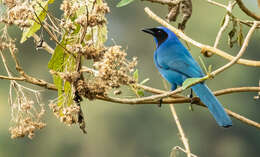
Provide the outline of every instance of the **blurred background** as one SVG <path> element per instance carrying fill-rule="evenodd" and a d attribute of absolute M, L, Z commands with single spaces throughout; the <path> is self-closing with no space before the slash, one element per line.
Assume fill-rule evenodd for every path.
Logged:
<path fill-rule="evenodd" d="M 174 146 L 182 146 L 177 129 L 168 105 L 159 108 L 155 105 L 141 105 L 133 106 L 122 104 L 109 103 L 101 101 L 91 101 L 85 100 L 82 104 L 86 119 L 87 135 L 83 134 L 77 126 L 68 127 L 58 121 L 46 104 L 47 114 L 43 117 L 48 126 L 37 133 L 33 140 L 25 138 L 12 140 L 8 131 L 10 125 L 11 113 L 7 98 L 8 96 L 9 82 L 5 80 L 0 80 L 0 157 L 16 157 L 20 156 L 29 157 L 72 157 L 84 157 L 88 156 L 97 157 L 115 157 L 119 156 L 130 157 L 167 157 Z M 189 140 L 191 151 L 200 157 L 210 156 L 215 157 L 223 156 L 234 157 L 257 157 L 260 153 L 260 130 L 251 126 L 246 125 L 237 120 L 232 118 L 234 125 L 228 129 L 219 128 L 214 119 L 205 108 L 194 106 L 194 111 L 190 111 L 187 104 L 176 104 L 176 109 L 185 132 Z M 137 0 L 133 3 L 123 8 L 116 8 L 117 1 L 107 0 L 112 12 L 107 15 L 108 21 L 109 37 L 107 45 L 119 44 L 126 48 L 129 57 L 137 56 L 139 61 L 138 66 L 140 79 L 151 78 L 147 85 L 163 90 L 163 83 L 153 63 L 153 53 L 155 46 L 151 37 L 139 30 L 143 28 L 159 26 L 144 13 L 143 8 L 148 6 L 161 17 L 165 17 L 168 7 Z M 203 0 L 193 0 L 193 15 L 186 25 L 185 34 L 202 43 L 213 45 L 219 28 L 226 11 L 221 8 L 212 5 Z M 206 83 L 213 91 L 225 88 L 244 86 L 257 86 L 260 78 L 260 68 L 256 68 L 236 65 Z M 26 71 L 31 75 L 51 81 L 51 77 L 48 73 L 47 64 L 51 56 L 42 50 L 36 52 L 33 47 L 34 43 L 30 38 L 25 44 L 17 46 L 20 50 L 18 55 L 21 63 Z M 260 102 L 252 98 L 258 93 L 241 93 L 217 97 L 227 108 L 260 123 L 260 116 L 259 112 Z M 260 60 L 260 33 L 257 29 L 243 58 Z M 237 53 L 239 48 L 236 44 L 231 50 L 227 44 L 227 34 L 232 28 L 228 27 L 219 45 L 220 48 L 233 55 Z M 203 58 L 207 65 L 213 65 L 213 70 L 228 62 L 215 55 L 210 58 Z M 42 94 L 42 101 L 48 105 L 48 100 L 56 97 L 56 93 L 44 90 Z M 256 0 L 244 1 L 249 8 L 260 15 L 260 10 L 257 6 Z M 21 31 L 14 27 L 8 32 L 19 41 L 21 37 Z M 201 56 L 199 48 L 190 45 L 192 54 L 196 60 Z M 61 16 L 59 8 L 60 2 L 56 1 L 49 9 Z M 243 19 L 250 19 L 236 7 L 233 13 Z M 243 26 L 244 37 L 249 29 Z M 180 152 L 178 156 L 186 156 Z M 225 0 L 218 1 L 227 4 Z"/>

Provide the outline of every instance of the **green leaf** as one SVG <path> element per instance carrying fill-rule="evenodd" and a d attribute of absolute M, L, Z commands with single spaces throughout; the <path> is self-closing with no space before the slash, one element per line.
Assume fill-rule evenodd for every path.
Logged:
<path fill-rule="evenodd" d="M 135 0 L 122 0 L 115 6 L 118 7 L 122 7 L 127 5 L 133 2 Z"/>
<path fill-rule="evenodd" d="M 54 2 L 56 0 L 49 0 L 48 3 L 50 4 Z"/>
<path fill-rule="evenodd" d="M 54 70 L 54 71 L 58 71 L 62 72 L 63 71 L 63 67 L 62 66 L 64 62 L 65 53 L 63 47 L 61 46 L 64 46 L 65 48 L 66 44 L 65 37 L 63 37 L 62 42 L 61 41 L 60 45 L 57 45 L 54 51 L 54 53 L 51 58 L 51 59 L 48 64 L 48 68 Z"/>
<path fill-rule="evenodd" d="M 143 97 L 144 95 L 144 91 L 140 89 L 138 90 L 137 91 L 138 96 Z"/>
<path fill-rule="evenodd" d="M 45 18 L 47 14 L 45 10 L 48 10 L 48 4 L 53 2 L 55 0 L 51 0 L 47 1 L 39 1 L 40 5 L 36 5 L 35 10 L 35 14 L 36 12 L 37 17 L 35 17 L 35 18 L 37 22 L 33 21 L 31 21 L 32 26 L 28 28 L 26 28 L 24 29 L 20 43 L 23 43 L 24 42 L 36 32 L 41 28 L 41 25 L 39 23 L 43 21 Z M 39 19 L 40 21 L 40 22 L 38 21 Z"/>
<path fill-rule="evenodd" d="M 63 81 L 59 76 L 55 75 L 53 75 L 53 81 L 58 90 L 58 101 L 57 105 L 60 106 L 63 104 L 63 98 L 65 97 L 61 96 L 63 93 L 62 89 L 63 87 Z"/>
<path fill-rule="evenodd" d="M 238 37 L 238 43 L 240 47 L 242 46 L 244 39 L 242 28 L 242 24 L 240 22 L 239 25 L 239 29 L 237 39 Z"/>
<path fill-rule="evenodd" d="M 48 64 L 48 68 L 54 70 L 54 71 L 63 72 L 64 66 L 63 67 L 65 55 L 64 49 L 59 45 L 57 45 L 54 51 L 54 53 L 51 58 L 51 59 Z M 64 98 L 62 95 L 63 93 L 63 79 L 56 75 L 53 75 L 53 79 L 54 83 L 58 90 L 58 95 L 59 97 L 57 105 L 60 106 L 63 104 Z M 63 36 L 63 39 L 61 43 L 59 43 L 63 46 L 67 45 Z"/>
<path fill-rule="evenodd" d="M 186 79 L 182 85 L 182 88 L 185 89 L 186 89 L 191 86 L 205 79 L 203 78 L 190 78 Z"/>
<path fill-rule="evenodd" d="M 133 74 L 133 78 L 137 81 L 135 82 L 138 82 L 138 76 L 139 78 L 138 70 L 137 68 Z"/>

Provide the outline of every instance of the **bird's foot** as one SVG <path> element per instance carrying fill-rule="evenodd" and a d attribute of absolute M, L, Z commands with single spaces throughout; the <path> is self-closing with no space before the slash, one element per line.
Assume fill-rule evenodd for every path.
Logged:
<path fill-rule="evenodd" d="M 196 104 L 200 102 L 200 99 L 198 97 L 194 97 L 190 99 L 190 104 Z"/>

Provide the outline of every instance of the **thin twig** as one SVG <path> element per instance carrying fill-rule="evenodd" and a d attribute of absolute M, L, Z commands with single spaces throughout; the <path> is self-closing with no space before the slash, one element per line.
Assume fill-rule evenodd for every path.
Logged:
<path fill-rule="evenodd" d="M 167 5 L 171 6 L 176 5 L 181 1 L 179 0 L 174 0 L 176 1 L 170 0 L 140 0 L 143 1 L 148 1 L 153 3 L 164 4 L 162 5 Z"/>
<path fill-rule="evenodd" d="M 180 121 L 179 120 L 175 109 L 173 104 L 170 104 L 170 108 L 172 113 L 172 115 L 174 119 L 176 124 L 181 137 L 181 141 L 182 141 L 186 151 L 187 157 L 191 157 L 191 153 L 189 145 L 188 140 L 186 137 L 181 125 Z"/>
<path fill-rule="evenodd" d="M 0 75 L 0 79 L 10 80 L 23 81 L 26 79 L 23 77 L 13 77 Z"/>
<path fill-rule="evenodd" d="M 224 23 L 221 28 L 220 28 L 218 33 L 213 47 L 216 48 L 217 48 L 218 45 L 223 32 L 224 32 L 224 31 L 228 25 L 228 24 L 230 20 L 230 16 L 227 14 L 225 15 L 225 19 Z"/>
<path fill-rule="evenodd" d="M 191 157 L 191 153 L 188 141 L 188 138 L 186 138 L 184 131 L 179 120 L 177 113 L 173 104 L 168 105 L 170 106 L 170 109 L 174 120 L 177 126 L 179 134 L 180 134 L 181 138 L 181 140 L 184 146 L 186 151 L 187 157 Z M 168 90 L 170 89 L 168 88 L 166 80 L 162 78 L 162 75 L 161 77 L 162 81 L 165 89 Z M 161 98 L 160 102 L 162 100 Z M 161 106 L 161 103 L 160 104 Z"/>
<path fill-rule="evenodd" d="M 172 31 L 178 36 L 184 40 L 202 49 L 202 52 L 204 52 L 208 51 L 218 55 L 230 61 L 234 59 L 234 56 L 230 55 L 227 53 L 223 51 L 216 48 L 212 47 L 208 45 L 203 44 L 196 41 L 195 41 L 186 35 L 180 30 L 177 29 L 155 14 L 147 7 L 146 6 L 145 11 L 152 19 L 153 19 L 162 25 L 168 28 Z M 260 66 L 260 61 L 249 60 L 245 59 L 240 59 L 236 62 L 239 64 L 250 66 Z"/>
<path fill-rule="evenodd" d="M 208 2 L 215 5 L 226 9 L 227 11 L 228 9 L 228 7 L 227 6 L 220 3 L 216 2 L 212 0 L 207 0 Z"/>
<path fill-rule="evenodd" d="M 231 116 L 245 123 L 246 124 L 253 126 L 257 128 L 260 128 L 260 123 L 258 123 L 247 118 L 236 113 L 231 111 L 232 110 L 226 109 L 224 110 Z"/>
<path fill-rule="evenodd" d="M 34 13 L 36 17 L 37 19 L 38 20 L 34 19 L 35 22 L 41 25 L 41 26 L 50 36 L 56 43 L 58 45 L 64 49 L 65 50 L 64 52 L 74 57 L 75 58 L 76 58 L 75 54 L 74 54 L 71 52 L 59 42 L 57 36 L 56 38 L 56 34 L 55 36 L 50 29 L 42 22 L 41 21 L 35 12 Z"/>
<path fill-rule="evenodd" d="M 179 150 L 187 154 L 186 150 L 185 150 L 179 146 L 174 146 L 176 147 L 172 148 L 172 151 L 170 157 L 175 157 L 173 153 L 175 153 L 175 151 Z M 190 153 L 191 157 L 198 157 L 196 155 L 191 153 L 191 155 Z"/>
<path fill-rule="evenodd" d="M 48 53 L 53 54 L 54 52 L 54 51 L 47 43 L 43 41 L 42 46 L 42 48 L 46 50 Z M 35 39 L 36 42 L 40 42 L 41 40 L 41 39 L 36 33 L 31 36 Z"/>
<path fill-rule="evenodd" d="M 230 17 L 227 13 L 225 16 L 224 22 L 218 33 L 213 47 L 216 48 L 217 48 L 218 45 L 221 37 L 224 31 L 228 25 L 230 20 Z M 231 12 L 234 5 L 234 3 L 232 4 L 230 0 L 228 6 L 225 7 L 228 12 Z M 211 2 L 211 3 L 215 1 L 210 1 L 212 0 L 208 1 Z"/>
<path fill-rule="evenodd" d="M 260 21 L 260 16 L 259 16 L 252 12 L 248 9 L 246 7 L 243 3 L 242 0 L 236 0 L 237 3 L 241 10 L 249 16 L 255 19 L 256 20 Z"/>
<path fill-rule="evenodd" d="M 33 84 L 46 88 L 46 89 L 55 90 L 57 89 L 56 86 L 43 80 L 39 79 L 37 79 L 26 74 L 20 65 L 17 58 L 16 57 L 15 53 L 10 47 L 9 50 L 14 61 L 15 62 L 17 71 L 21 74 L 20 75 L 24 77 L 26 79 L 23 81 Z"/>
<path fill-rule="evenodd" d="M 219 90 L 214 92 L 214 95 L 217 96 L 235 93 L 242 92 L 255 92 L 260 91 L 260 87 L 237 87 L 235 88 L 230 88 Z"/>

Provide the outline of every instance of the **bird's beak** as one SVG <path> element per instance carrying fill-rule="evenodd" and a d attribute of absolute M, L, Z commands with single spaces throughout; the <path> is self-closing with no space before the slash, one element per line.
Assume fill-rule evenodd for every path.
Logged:
<path fill-rule="evenodd" d="M 153 28 L 150 28 L 146 29 L 142 29 L 143 32 L 153 35 L 155 35 L 155 31 L 154 33 Z"/>

